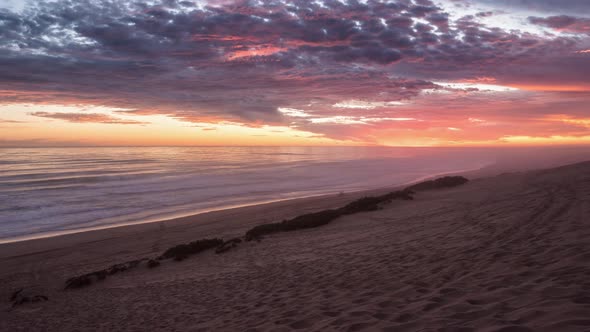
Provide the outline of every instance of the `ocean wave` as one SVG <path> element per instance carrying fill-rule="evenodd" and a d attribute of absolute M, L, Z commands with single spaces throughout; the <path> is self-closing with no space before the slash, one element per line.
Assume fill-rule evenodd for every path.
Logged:
<path fill-rule="evenodd" d="M 188 214 L 199 211 L 286 198 L 294 198 L 323 193 L 367 189 L 399 184 L 431 174 L 480 165 L 485 161 L 480 157 L 459 161 L 452 153 L 445 157 L 433 157 L 422 152 L 413 156 L 406 151 L 377 149 L 265 148 L 142 148 L 130 149 L 28 149 L 24 152 L 15 150 L 9 155 L 0 158 L 7 165 L 0 174 L 0 238 L 39 234 L 49 232 L 128 223 Z"/>

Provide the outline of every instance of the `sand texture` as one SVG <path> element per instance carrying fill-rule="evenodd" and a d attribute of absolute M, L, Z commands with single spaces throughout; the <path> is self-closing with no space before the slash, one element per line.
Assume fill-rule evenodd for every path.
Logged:
<path fill-rule="evenodd" d="M 548 170 L 506 174 L 474 180 L 457 188 L 416 193 L 414 201 L 394 201 L 380 210 L 342 217 L 323 227 L 265 236 L 261 242 L 246 242 L 222 254 L 207 251 L 178 262 L 166 260 L 157 268 L 142 267 L 115 275 L 85 288 L 64 290 L 64 281 L 69 277 L 137 258 L 157 256 L 172 245 L 203 238 L 239 236 L 253 226 L 345 204 L 360 194 L 351 194 L 291 201 L 217 212 L 168 222 L 124 227 L 11 244 L 0 245 L 0 331 L 293 331 L 590 331 L 590 163 L 582 163 Z M 48 300 L 14 306 L 8 300 L 14 290 L 23 287 L 27 293 L 47 296 Z"/>

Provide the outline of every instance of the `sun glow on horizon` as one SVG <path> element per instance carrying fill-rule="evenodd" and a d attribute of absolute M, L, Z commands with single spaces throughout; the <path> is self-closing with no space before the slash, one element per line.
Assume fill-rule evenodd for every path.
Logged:
<path fill-rule="evenodd" d="M 205 145 L 209 146 L 242 145 L 355 145 L 360 143 L 348 140 L 336 140 L 310 132 L 282 125 L 248 125 L 237 122 L 226 121 L 206 122 L 188 122 L 162 115 L 146 115 L 132 116 L 120 111 L 126 110 L 101 107 L 89 107 L 79 108 L 74 106 L 52 105 L 27 105 L 8 105 L 0 106 L 0 114 L 11 114 L 0 118 L 0 127 L 3 133 L 0 145 L 137 145 L 148 146 L 171 145 Z"/>
<path fill-rule="evenodd" d="M 316 115 L 312 112 L 289 108 L 279 108 L 279 112 L 290 119 L 300 119 L 290 125 L 249 124 L 234 121 L 216 120 L 200 121 L 194 120 L 188 121 L 158 114 L 144 115 L 133 115 L 129 110 L 96 106 L 83 107 L 56 105 L 13 104 L 0 106 L 0 127 L 4 135 L 0 140 L 0 146 L 217 146 L 237 145 L 252 146 L 310 146 L 314 145 L 333 146 L 375 145 L 392 146 L 481 146 L 500 145 L 589 144 L 590 136 L 551 135 L 547 136 L 523 135 L 504 135 L 495 139 L 483 137 L 479 139 L 467 138 L 477 127 L 482 128 L 497 126 L 496 122 L 477 118 L 464 119 L 464 129 L 451 122 L 437 131 L 437 125 L 428 130 L 428 121 L 412 117 L 346 116 L 337 115 L 331 116 Z M 335 138 L 300 129 L 303 123 L 309 123 L 317 126 L 346 125 L 365 127 L 369 140 Z M 558 122 L 590 128 L 590 119 L 573 118 L 566 115 L 555 115 L 542 120 Z M 387 132 L 399 127 L 401 132 L 389 138 Z"/>

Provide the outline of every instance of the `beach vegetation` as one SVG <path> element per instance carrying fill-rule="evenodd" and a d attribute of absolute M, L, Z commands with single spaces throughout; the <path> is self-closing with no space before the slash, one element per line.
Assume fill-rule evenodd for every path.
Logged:
<path fill-rule="evenodd" d="M 467 178 L 460 176 L 447 176 L 436 179 L 425 181 L 410 186 L 406 188 L 406 190 L 417 191 L 431 190 L 455 187 L 466 183 L 469 181 Z"/>
<path fill-rule="evenodd" d="M 206 239 L 194 241 L 187 244 L 182 244 L 172 247 L 168 249 L 162 254 L 161 258 L 165 259 L 172 258 L 177 261 L 181 261 L 191 255 L 199 253 L 203 251 L 217 247 L 223 244 L 223 240 L 218 238 L 214 238 L 210 239 Z"/>

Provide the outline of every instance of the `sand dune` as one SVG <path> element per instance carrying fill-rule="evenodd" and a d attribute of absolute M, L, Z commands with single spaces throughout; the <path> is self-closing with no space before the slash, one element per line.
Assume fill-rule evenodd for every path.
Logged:
<path fill-rule="evenodd" d="M 241 244 L 239 248 L 220 255 L 209 251 L 179 262 L 168 262 L 155 269 L 140 268 L 114 276 L 86 288 L 63 291 L 64 281 L 69 277 L 123 261 L 159 254 L 170 245 L 213 236 L 229 237 L 239 235 L 252 226 L 341 205 L 360 194 L 298 200 L 218 212 L 169 222 L 118 228 L 0 246 L 0 295 L 6 299 L 0 315 L 0 330 L 5 331 L 77 331 L 82 330 L 127 331 L 332 331 L 590 331 L 590 162 L 548 170 L 509 174 L 476 180 L 457 188 L 417 193 L 414 201 L 394 201 L 381 210 L 342 217 L 327 225 L 318 228 L 268 236 L 261 241 Z M 12 307 L 8 299 L 14 290 L 22 287 L 32 294 L 45 294 L 49 300 Z"/>

